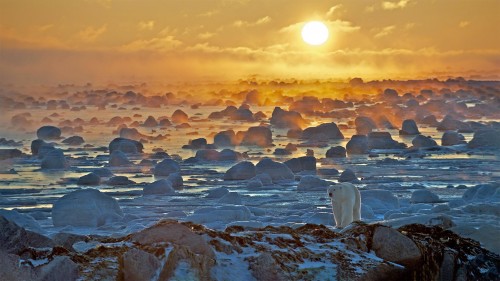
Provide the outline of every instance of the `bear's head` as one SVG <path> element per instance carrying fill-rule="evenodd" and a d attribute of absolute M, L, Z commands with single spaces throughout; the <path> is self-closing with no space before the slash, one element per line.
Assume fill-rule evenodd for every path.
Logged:
<path fill-rule="evenodd" d="M 335 184 L 337 185 L 333 185 L 328 188 L 327 193 L 330 199 L 333 199 L 338 192 L 341 191 L 344 186 L 340 184 Z"/>

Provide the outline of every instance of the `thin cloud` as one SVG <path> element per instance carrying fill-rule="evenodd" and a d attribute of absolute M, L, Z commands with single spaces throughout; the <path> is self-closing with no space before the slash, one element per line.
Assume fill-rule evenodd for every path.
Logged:
<path fill-rule="evenodd" d="M 358 30 L 362 27 L 354 25 L 352 22 L 341 20 L 337 20 L 333 21 L 323 21 L 324 24 L 328 26 L 331 30 L 345 32 L 353 32 Z M 300 31 L 306 22 L 304 21 L 305 22 L 300 22 L 289 25 L 280 29 L 280 32 L 287 33 L 291 33 Z"/>
<path fill-rule="evenodd" d="M 98 37 L 100 37 L 107 29 L 107 25 L 105 24 L 100 27 L 99 28 L 90 26 L 82 30 L 78 33 L 78 37 L 79 37 L 81 41 L 89 43 L 96 41 Z"/>
<path fill-rule="evenodd" d="M 136 40 L 128 44 L 124 45 L 119 49 L 123 50 L 121 51 L 130 52 L 151 51 L 163 53 L 163 52 L 167 52 L 174 49 L 182 44 L 182 42 L 171 35 L 168 36 L 151 38 L 152 39 Z"/>
<path fill-rule="evenodd" d="M 198 35 L 197 37 L 201 39 L 208 39 L 213 37 L 216 33 L 208 32 L 204 32 L 199 34 Z"/>
<path fill-rule="evenodd" d="M 464 28 L 470 25 L 470 22 L 468 21 L 462 21 L 459 23 L 459 27 L 462 28 Z"/>
<path fill-rule="evenodd" d="M 386 26 L 373 37 L 378 38 L 386 36 L 393 32 L 393 30 L 397 27 L 393 25 L 389 26 Z"/>
<path fill-rule="evenodd" d="M 272 20 L 271 19 L 269 16 L 265 16 L 265 17 L 260 18 L 253 22 L 238 20 L 233 23 L 234 26 L 239 27 L 249 27 L 263 25 L 268 23 Z"/>
<path fill-rule="evenodd" d="M 327 11 L 326 16 L 329 17 L 330 17 L 343 6 L 342 4 L 338 4 L 338 5 L 333 6 Z"/>
<path fill-rule="evenodd" d="M 138 23 L 138 26 L 140 30 L 153 30 L 155 25 L 155 22 L 152 20 L 148 20 L 150 21 L 142 21 Z"/>
<path fill-rule="evenodd" d="M 401 0 L 397 2 L 384 1 L 382 4 L 382 8 L 385 10 L 388 10 L 401 9 L 406 7 L 410 0 Z"/>

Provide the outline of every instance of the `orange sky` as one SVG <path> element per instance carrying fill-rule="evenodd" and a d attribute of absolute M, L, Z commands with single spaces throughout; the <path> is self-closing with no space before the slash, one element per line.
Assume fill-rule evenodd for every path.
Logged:
<path fill-rule="evenodd" d="M 331 1 L 275 0 L 186 0 L 180 1 L 140 0 L 0 0 L 0 83 L 57 83 L 167 81 L 210 79 L 221 80 L 233 80 L 255 74 L 272 78 L 335 78 L 362 77 L 368 79 L 461 76 L 480 75 L 484 78 L 499 79 L 500 73 L 500 0 L 407 0 L 373 1 L 365 0 Z M 304 23 L 311 20 L 321 20 L 328 25 L 331 37 L 325 45 L 317 47 L 310 46 L 301 41 L 300 30 Z"/>

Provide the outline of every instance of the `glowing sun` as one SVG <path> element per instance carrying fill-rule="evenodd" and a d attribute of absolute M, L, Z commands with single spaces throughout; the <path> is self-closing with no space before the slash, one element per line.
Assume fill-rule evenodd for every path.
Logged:
<path fill-rule="evenodd" d="M 307 44 L 314 45 L 321 45 L 325 43 L 328 39 L 329 35 L 329 32 L 327 26 L 323 23 L 319 21 L 313 21 L 306 23 L 303 27 L 301 33 L 303 39 Z"/>

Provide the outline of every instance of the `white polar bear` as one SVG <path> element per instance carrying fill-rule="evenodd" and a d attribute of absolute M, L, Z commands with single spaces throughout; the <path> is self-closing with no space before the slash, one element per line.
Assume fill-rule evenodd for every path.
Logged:
<path fill-rule="evenodd" d="M 345 227 L 354 221 L 361 221 L 361 202 L 360 193 L 357 187 L 350 183 L 338 183 L 340 184 L 333 185 L 328 188 L 328 196 L 330 197 L 333 211 L 333 213 L 337 228 L 343 228 Z"/>

